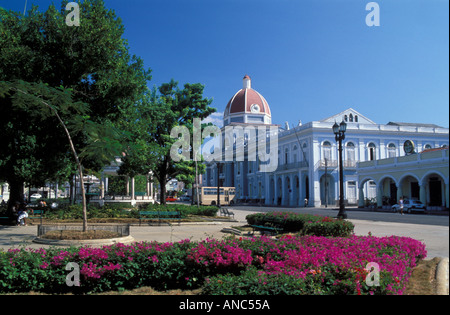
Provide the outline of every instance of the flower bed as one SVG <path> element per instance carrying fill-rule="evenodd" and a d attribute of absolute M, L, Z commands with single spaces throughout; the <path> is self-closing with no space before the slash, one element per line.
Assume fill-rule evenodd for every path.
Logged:
<path fill-rule="evenodd" d="M 331 238 L 312 236 L 291 237 L 285 236 L 278 240 L 268 238 L 234 239 L 219 240 L 211 239 L 200 242 L 183 241 L 176 243 L 139 242 L 129 245 L 119 244 L 95 248 L 84 247 L 64 249 L 14 249 L 0 253 L 0 292 L 27 292 L 31 290 L 49 292 L 65 292 L 70 291 L 83 293 L 151 286 L 158 289 L 181 288 L 202 288 L 203 294 L 402 294 L 417 260 L 426 256 L 425 246 L 421 242 L 405 237 L 386 237 L 358 236 Z M 380 269 L 380 286 L 369 286 L 364 282 L 368 273 L 365 269 L 368 262 L 377 263 Z M 66 286 L 66 278 L 69 273 L 65 268 L 69 262 L 78 263 L 81 286 Z"/>

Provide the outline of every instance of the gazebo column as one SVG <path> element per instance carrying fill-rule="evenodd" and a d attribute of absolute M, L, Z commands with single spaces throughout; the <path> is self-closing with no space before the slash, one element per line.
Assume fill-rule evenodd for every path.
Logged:
<path fill-rule="evenodd" d="M 102 173 L 101 178 L 101 194 L 100 196 L 102 200 L 104 199 L 105 195 L 105 175 L 106 174 Z"/>
<path fill-rule="evenodd" d="M 109 188 L 109 179 L 106 175 L 105 177 L 104 180 L 104 186 L 105 194 L 108 194 Z"/>
<path fill-rule="evenodd" d="M 135 178 L 133 177 L 131 177 L 131 199 L 134 200 L 135 198 Z"/>

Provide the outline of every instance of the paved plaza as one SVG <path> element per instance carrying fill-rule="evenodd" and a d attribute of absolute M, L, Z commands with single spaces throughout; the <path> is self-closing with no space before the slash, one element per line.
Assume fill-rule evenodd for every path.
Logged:
<path fill-rule="evenodd" d="M 186 239 L 190 239 L 194 241 L 203 240 L 207 238 L 221 238 L 230 234 L 222 232 L 223 229 L 246 224 L 245 217 L 252 212 L 236 209 L 232 209 L 235 215 L 233 220 L 228 222 L 224 221 L 183 223 L 180 225 L 175 224 L 171 226 L 165 225 L 158 226 L 152 225 L 131 225 L 131 236 L 137 241 L 175 242 Z M 407 236 L 422 241 L 426 244 L 429 258 L 436 257 L 449 257 L 449 226 L 427 225 L 361 220 L 355 220 L 351 219 L 355 226 L 355 235 L 368 235 L 369 231 L 373 236 L 386 236 L 390 235 Z M 30 225 L 21 227 L 11 226 L 0 226 L 0 249 L 7 249 L 13 247 L 24 246 L 36 248 L 41 247 L 45 247 L 47 245 L 37 244 L 32 242 L 37 234 L 37 225 Z"/>

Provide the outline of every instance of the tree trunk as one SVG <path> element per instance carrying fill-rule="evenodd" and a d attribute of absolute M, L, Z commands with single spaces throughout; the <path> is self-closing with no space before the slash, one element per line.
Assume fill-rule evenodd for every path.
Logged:
<path fill-rule="evenodd" d="M 24 203 L 24 181 L 11 180 L 7 182 L 9 183 L 9 185 L 10 193 L 7 210 L 8 213 L 11 217 L 12 211 L 11 213 L 12 208 L 16 202 Z"/>
<path fill-rule="evenodd" d="M 159 181 L 160 185 L 160 204 L 165 205 L 166 205 L 166 188 L 167 180 L 165 175 L 163 176 L 161 176 Z"/>
<path fill-rule="evenodd" d="M 56 110 L 46 102 L 42 100 L 38 100 L 43 104 L 49 108 L 55 115 L 64 129 L 70 144 L 71 149 L 75 159 L 78 167 L 78 171 L 80 178 L 80 184 L 82 200 L 83 214 L 83 232 L 87 231 L 87 209 L 85 192 L 83 176 L 82 166 L 72 140 L 70 133 L 67 128 L 63 121 Z M 14 89 L 24 94 L 29 94 L 26 92 L 22 91 L 18 89 Z M 22 197 L 21 201 L 23 201 L 23 182 L 22 185 Z"/>

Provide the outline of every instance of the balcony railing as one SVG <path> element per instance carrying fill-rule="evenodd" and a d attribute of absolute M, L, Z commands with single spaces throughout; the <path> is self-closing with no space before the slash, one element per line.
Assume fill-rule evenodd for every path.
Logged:
<path fill-rule="evenodd" d="M 316 164 L 316 168 L 325 169 L 325 167 L 330 168 L 337 168 L 338 166 L 339 165 L 337 160 L 326 160 L 326 164 L 324 158 L 323 160 L 319 160 Z M 357 161 L 353 160 L 344 160 L 343 163 L 343 167 L 346 168 L 356 168 L 356 165 Z"/>
<path fill-rule="evenodd" d="M 279 164 L 277 169 L 278 171 L 296 169 L 301 168 L 308 167 L 308 163 L 305 161 L 299 161 L 301 162 L 296 162 L 284 164 Z"/>

